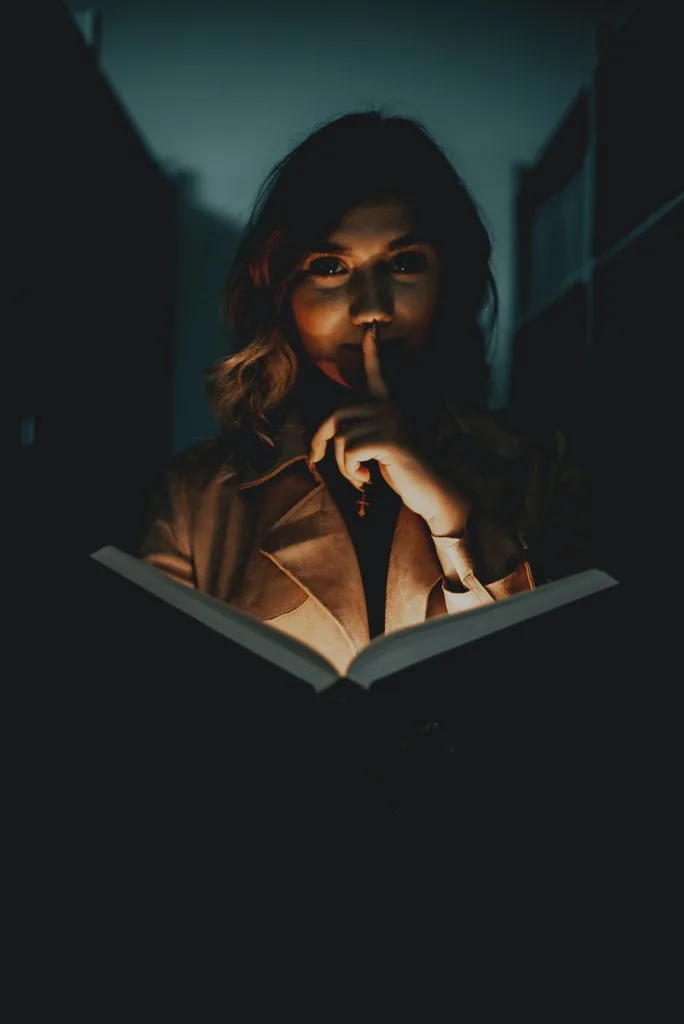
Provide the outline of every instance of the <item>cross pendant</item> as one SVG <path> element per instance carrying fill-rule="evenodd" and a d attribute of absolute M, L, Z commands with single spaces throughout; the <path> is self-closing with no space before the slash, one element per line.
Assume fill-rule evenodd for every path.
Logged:
<path fill-rule="evenodd" d="M 362 492 L 361 496 L 356 502 L 358 509 L 358 516 L 363 519 L 366 515 L 366 510 L 370 505 L 370 501 L 366 497 L 364 492 Z"/>

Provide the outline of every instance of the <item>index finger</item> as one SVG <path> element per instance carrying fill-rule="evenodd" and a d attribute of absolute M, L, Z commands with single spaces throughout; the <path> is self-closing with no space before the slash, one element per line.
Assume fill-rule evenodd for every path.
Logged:
<path fill-rule="evenodd" d="M 364 333 L 362 344 L 365 371 L 370 392 L 375 398 L 385 401 L 389 401 L 389 390 L 382 377 L 377 345 L 377 321 L 373 321 L 371 325 Z"/>

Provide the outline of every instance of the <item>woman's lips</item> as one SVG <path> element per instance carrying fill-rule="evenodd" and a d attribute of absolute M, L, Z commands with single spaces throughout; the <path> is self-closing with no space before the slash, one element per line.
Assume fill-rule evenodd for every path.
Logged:
<path fill-rule="evenodd" d="M 403 348 L 406 343 L 405 336 L 393 339 L 384 339 L 378 343 L 378 349 L 381 354 L 389 351 L 394 347 L 397 349 Z M 343 343 L 341 346 L 342 349 L 356 352 L 362 354 L 362 342 L 356 343 Z"/>
<path fill-rule="evenodd" d="M 383 378 L 390 388 L 395 387 L 406 371 L 406 362 L 408 355 L 408 348 L 406 336 L 400 338 L 385 339 L 378 344 L 378 351 Z M 339 366 L 344 378 L 349 385 L 364 391 L 366 387 L 366 378 L 364 362 L 363 348 L 361 343 L 343 343 L 339 350 Z"/>

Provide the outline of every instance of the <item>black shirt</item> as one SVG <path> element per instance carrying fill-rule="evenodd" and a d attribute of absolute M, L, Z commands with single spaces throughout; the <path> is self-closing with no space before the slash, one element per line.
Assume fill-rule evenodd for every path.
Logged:
<path fill-rule="evenodd" d="M 371 638 L 384 633 L 386 586 L 390 550 L 401 499 L 382 478 L 378 464 L 374 461 L 367 464 L 371 472 L 372 483 L 365 487 L 365 496 L 370 503 L 363 518 L 359 516 L 358 501 L 362 494 L 343 477 L 338 468 L 331 442 L 326 457 L 316 465 L 348 528 L 358 559 L 366 597 L 370 634 Z"/>
<path fill-rule="evenodd" d="M 358 502 L 362 493 L 342 475 L 337 465 L 332 439 L 327 446 L 326 455 L 316 466 L 344 520 L 353 542 L 360 568 L 366 599 L 371 638 L 384 633 L 386 587 L 389 556 L 401 500 L 397 494 L 383 479 L 378 464 L 374 460 L 365 464 L 370 468 L 372 482 L 365 489 L 365 497 L 370 503 L 363 518 L 359 516 Z M 355 392 L 331 380 L 315 367 L 300 369 L 300 377 L 293 396 L 299 407 L 310 437 L 333 411 L 344 406 L 366 404 L 371 400 L 368 395 Z"/>

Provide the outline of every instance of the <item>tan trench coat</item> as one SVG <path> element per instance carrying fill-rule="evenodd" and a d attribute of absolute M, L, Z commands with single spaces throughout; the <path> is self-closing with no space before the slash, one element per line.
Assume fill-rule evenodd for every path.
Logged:
<path fill-rule="evenodd" d="M 215 597 L 318 649 L 343 675 L 354 656 L 370 641 L 362 578 L 351 537 L 326 485 L 316 480 L 307 467 L 308 448 L 300 417 L 295 413 L 286 421 L 271 466 L 259 474 L 244 470 L 231 476 L 216 440 L 199 443 L 173 459 L 139 554 L 142 559 L 180 582 Z M 385 631 L 390 632 L 417 624 L 437 615 L 460 612 L 589 566 L 586 500 L 579 475 L 569 461 L 564 437 L 558 433 L 537 442 L 505 429 L 498 414 L 462 413 L 452 407 L 444 414 L 435 446 L 435 462 L 446 476 L 467 484 L 482 508 L 463 540 L 432 538 L 424 520 L 401 505 L 392 543 L 387 577 Z"/>

